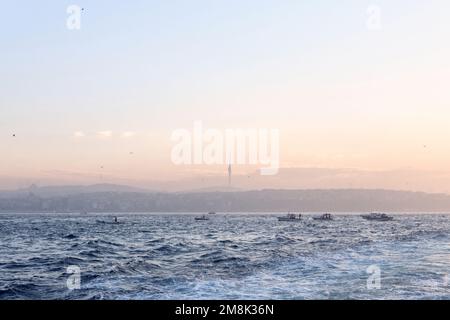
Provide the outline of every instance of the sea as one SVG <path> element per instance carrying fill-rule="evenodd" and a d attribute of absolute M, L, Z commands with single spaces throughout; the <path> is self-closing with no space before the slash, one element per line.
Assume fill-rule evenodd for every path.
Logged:
<path fill-rule="evenodd" d="M 131 214 L 16 214 L 0 214 L 0 300 L 31 299 L 47 300 L 122 299 L 128 300 L 243 299 L 301 300 L 318 299 L 450 299 L 450 214 L 394 214 L 394 220 L 384 222 L 363 220 L 359 214 L 335 214 L 333 222 L 312 220 L 313 214 L 304 215 L 302 221 L 282 222 L 276 218 L 282 214 L 272 213 L 234 213 L 209 215 L 208 221 L 195 221 L 197 215 L 185 213 Z M 116 215 L 119 223 L 113 223 Z"/>

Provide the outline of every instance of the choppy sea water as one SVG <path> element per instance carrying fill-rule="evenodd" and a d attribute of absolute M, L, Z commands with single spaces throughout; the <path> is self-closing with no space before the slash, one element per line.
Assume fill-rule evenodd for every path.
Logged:
<path fill-rule="evenodd" d="M 195 221 L 192 214 L 174 214 L 118 215 L 120 224 L 103 223 L 112 221 L 112 215 L 73 215 L 51 214 L 44 215 L 2 214 L 0 218 L 0 299 L 450 299 L 450 215 L 396 215 L 393 222 L 366 221 L 357 215 L 337 215 L 335 221 L 321 222 L 305 217 L 303 222 L 278 222 L 275 214 L 241 214 L 215 215 L 208 221 Z M 78 266 L 80 271 L 80 289 L 68 290 L 67 283 L 69 266 Z M 379 287 L 376 281 L 377 272 L 368 274 L 368 270 L 379 271 Z"/>

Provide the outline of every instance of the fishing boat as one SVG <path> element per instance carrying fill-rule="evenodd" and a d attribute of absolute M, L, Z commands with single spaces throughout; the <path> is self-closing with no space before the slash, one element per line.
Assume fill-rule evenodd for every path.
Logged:
<path fill-rule="evenodd" d="M 328 213 L 324 214 L 320 216 L 313 217 L 314 220 L 323 221 L 330 221 L 334 219 L 332 215 Z"/>
<path fill-rule="evenodd" d="M 217 212 L 211 211 L 207 213 L 210 215 L 215 215 L 216 213 Z"/>
<path fill-rule="evenodd" d="M 394 218 L 391 216 L 386 215 L 388 214 L 382 213 L 371 213 L 367 215 L 362 215 L 361 217 L 367 220 L 374 221 L 392 221 Z"/>
<path fill-rule="evenodd" d="M 302 220 L 302 216 L 303 215 L 299 214 L 298 215 L 289 213 L 284 217 L 278 217 L 278 221 L 286 221 L 293 222 L 300 221 Z"/>
<path fill-rule="evenodd" d="M 114 225 L 121 224 L 124 222 L 120 222 L 116 219 L 112 220 L 114 221 L 97 220 L 96 219 L 96 223 L 105 224 L 109 224 Z"/>
<path fill-rule="evenodd" d="M 210 219 L 205 215 L 204 215 L 200 217 L 195 217 L 195 220 L 198 221 L 206 221 Z"/>

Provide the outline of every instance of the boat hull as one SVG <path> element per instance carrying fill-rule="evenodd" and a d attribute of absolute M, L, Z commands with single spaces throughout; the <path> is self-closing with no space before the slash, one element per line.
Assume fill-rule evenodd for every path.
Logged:
<path fill-rule="evenodd" d="M 280 217 L 279 216 L 278 221 L 289 222 L 297 222 L 302 221 L 302 219 L 294 218 L 296 219 L 286 218 L 282 218 Z"/>
<path fill-rule="evenodd" d="M 380 222 L 387 221 L 391 221 L 395 219 L 392 217 L 379 218 L 375 218 L 364 216 L 361 217 L 364 219 L 370 221 L 382 221 Z"/>

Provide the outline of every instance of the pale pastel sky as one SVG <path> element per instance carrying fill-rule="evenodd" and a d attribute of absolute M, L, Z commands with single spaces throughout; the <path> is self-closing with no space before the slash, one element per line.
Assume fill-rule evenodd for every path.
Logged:
<path fill-rule="evenodd" d="M 294 168 L 343 168 L 373 172 L 403 170 L 414 173 L 430 172 L 428 184 L 439 174 L 432 191 L 450 192 L 450 89 L 450 23 L 448 17 L 450 2 L 446 0 L 367 1 L 363 0 L 277 1 L 273 0 L 221 1 L 99 1 L 30 1 L 2 1 L 0 19 L 0 189 L 34 181 L 40 183 L 99 183 L 108 177 L 112 181 L 169 181 L 225 173 L 227 166 L 176 166 L 171 162 L 172 132 L 180 128 L 192 129 L 194 121 L 199 120 L 208 128 L 274 128 L 280 130 L 280 166 Z M 80 31 L 66 28 L 67 7 L 73 4 L 83 7 Z M 368 8 L 374 5 L 380 9 L 380 30 L 370 30 Z M 384 184 L 378 178 L 376 187 L 406 188 L 403 174 Z M 356 185 L 360 187 L 374 187 L 365 174 Z M 234 170 L 244 175 L 256 168 L 243 166 Z M 336 187 L 335 183 L 323 182 L 320 187 Z"/>

